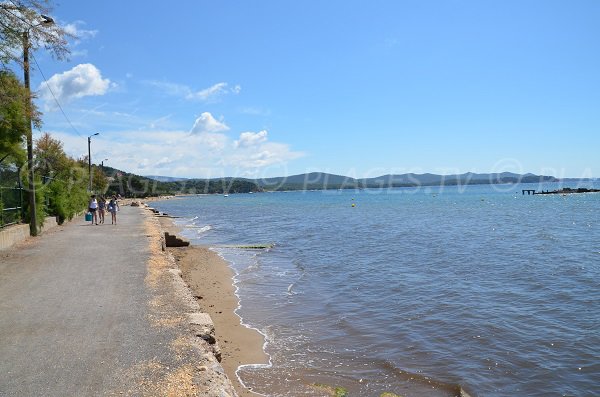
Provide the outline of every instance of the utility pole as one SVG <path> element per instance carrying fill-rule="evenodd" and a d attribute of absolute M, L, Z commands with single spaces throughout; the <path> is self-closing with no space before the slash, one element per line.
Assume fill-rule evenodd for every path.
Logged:
<path fill-rule="evenodd" d="M 29 28 L 22 33 L 23 47 L 23 59 L 24 83 L 27 95 L 26 102 L 27 144 L 28 172 L 28 199 L 30 215 L 30 236 L 37 236 L 38 232 L 37 225 L 37 218 L 34 171 L 33 152 L 32 123 L 32 110 L 30 80 L 29 47 L 30 49 Z M 46 26 L 53 25 L 55 20 L 45 15 L 40 15 L 42 21 L 30 27 L 34 28 L 41 25 Z"/>
<path fill-rule="evenodd" d="M 99 135 L 99 133 L 95 133 L 90 136 L 88 136 L 88 161 L 89 181 L 89 188 L 90 194 L 92 191 L 92 179 L 91 160 L 91 137 L 94 136 Z"/>
<path fill-rule="evenodd" d="M 28 170 L 28 197 L 30 217 L 30 236 L 37 236 L 38 232 L 37 227 L 37 217 L 35 191 L 34 167 L 33 156 L 32 125 L 32 108 L 31 101 L 30 78 L 29 53 L 29 31 L 27 30 L 23 32 L 23 56 L 24 84 L 27 92 L 26 111 L 27 133 L 27 148 Z"/>

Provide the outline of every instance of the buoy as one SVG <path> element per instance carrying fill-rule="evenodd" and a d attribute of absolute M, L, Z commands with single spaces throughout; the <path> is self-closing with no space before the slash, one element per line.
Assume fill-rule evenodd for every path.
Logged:
<path fill-rule="evenodd" d="M 355 207 L 355 205 L 356 204 L 352 203 L 352 207 Z"/>

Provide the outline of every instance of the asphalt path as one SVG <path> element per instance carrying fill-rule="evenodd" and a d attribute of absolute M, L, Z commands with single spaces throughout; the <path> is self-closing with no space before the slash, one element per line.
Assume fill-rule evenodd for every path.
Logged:
<path fill-rule="evenodd" d="M 123 207 L 118 214 L 118 225 L 105 224 L 96 226 L 84 221 L 82 217 L 5 251 L 0 251 L 0 396 L 78 396 L 117 395 L 131 385 L 123 384 L 123 372 L 137 363 L 150 360 L 169 361 L 165 346 L 169 341 L 170 335 L 150 325 L 148 302 L 152 296 L 144 282 L 149 251 L 149 240 L 145 234 L 143 210 L 133 207 Z"/>

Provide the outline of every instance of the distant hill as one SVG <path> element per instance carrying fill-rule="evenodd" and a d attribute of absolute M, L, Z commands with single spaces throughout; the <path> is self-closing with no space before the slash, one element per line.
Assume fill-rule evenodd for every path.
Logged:
<path fill-rule="evenodd" d="M 104 166 L 104 173 L 109 179 L 109 185 L 106 192 L 102 192 L 106 195 L 120 194 L 125 197 L 136 197 L 141 198 L 150 196 L 180 194 L 212 194 L 260 192 L 262 189 L 254 182 L 246 179 L 236 178 L 194 179 L 178 178 L 158 176 L 142 176 L 130 173 L 110 167 Z"/>
<path fill-rule="evenodd" d="M 542 176 L 531 174 L 518 174 L 507 172 L 499 173 L 483 174 L 473 173 L 469 173 L 450 175 L 440 175 L 427 173 L 423 174 L 415 174 L 411 173 L 398 175 L 386 175 L 379 177 L 360 180 L 366 187 L 399 187 L 422 186 L 455 185 L 486 184 L 521 183 L 553 182 L 558 180 L 551 176 Z"/>
<path fill-rule="evenodd" d="M 358 180 L 353 178 L 339 175 L 317 172 L 281 177 L 258 179 L 254 180 L 258 185 L 267 190 L 305 190 L 334 188 L 347 187 L 358 187 Z"/>
<path fill-rule="evenodd" d="M 266 190 L 303 190 L 326 189 L 373 188 L 405 187 L 426 186 L 455 185 L 488 184 L 521 183 L 552 182 L 558 180 L 551 176 L 543 176 L 531 174 L 518 174 L 506 172 L 486 174 L 468 173 L 452 175 L 440 175 L 428 173 L 422 174 L 409 173 L 405 174 L 392 174 L 371 178 L 357 179 L 345 176 L 318 172 L 295 175 L 287 177 L 268 178 L 253 180 L 257 185 Z"/>
<path fill-rule="evenodd" d="M 358 179 L 346 176 L 319 172 L 314 172 L 283 177 L 256 179 L 229 177 L 206 179 L 192 179 L 161 176 L 140 176 L 105 166 L 105 171 L 111 182 L 107 193 L 114 194 L 118 193 L 128 197 L 144 197 L 149 195 L 170 194 L 181 194 L 242 193 L 268 191 L 308 190 L 384 188 L 430 186 L 478 185 L 485 184 L 506 184 L 552 182 L 560 181 L 556 177 L 531 174 L 518 174 L 506 172 L 500 173 L 468 173 L 449 175 L 440 175 L 428 173 L 420 174 L 411 173 L 401 174 L 391 174 L 370 178 Z"/>
<path fill-rule="evenodd" d="M 148 175 L 144 177 L 147 178 L 161 182 L 175 182 L 187 180 L 190 178 L 173 177 L 163 176 Z"/>

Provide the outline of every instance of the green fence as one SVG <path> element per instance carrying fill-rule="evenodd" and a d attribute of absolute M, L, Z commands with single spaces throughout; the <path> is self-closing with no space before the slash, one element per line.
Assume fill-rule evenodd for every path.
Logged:
<path fill-rule="evenodd" d="M 0 187 L 0 228 L 20 222 L 23 218 L 23 201 L 24 193 L 22 188 Z"/>

